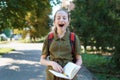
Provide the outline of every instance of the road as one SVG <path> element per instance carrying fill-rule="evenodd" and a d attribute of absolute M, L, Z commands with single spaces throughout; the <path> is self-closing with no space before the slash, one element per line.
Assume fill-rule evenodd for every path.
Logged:
<path fill-rule="evenodd" d="M 0 57 L 0 80 L 45 80 L 45 69 L 46 67 L 40 64 L 39 59 L 40 61 L 40 56 L 42 48 L 43 43 L 24 43 L 10 42 L 12 43 L 4 44 L 0 44 L 0 48 L 7 47 L 13 48 L 17 51 L 13 51 L 8 54 L 6 54 Z M 91 72 L 90 73 L 88 69 L 83 66 L 82 67 L 78 73 L 78 76 L 79 80 L 96 80 L 92 73 Z"/>
<path fill-rule="evenodd" d="M 42 45 L 41 43 L 26 43 L 28 44 L 23 43 L 11 42 L 13 43 L 4 44 L 0 44 L 0 47 L 7 47 L 14 48 L 16 51 L 11 52 L 8 54 L 3 55 L 0 59 L 0 80 L 45 80 L 45 66 L 41 65 L 40 64 L 39 59 L 40 61 L 40 56 Z"/>

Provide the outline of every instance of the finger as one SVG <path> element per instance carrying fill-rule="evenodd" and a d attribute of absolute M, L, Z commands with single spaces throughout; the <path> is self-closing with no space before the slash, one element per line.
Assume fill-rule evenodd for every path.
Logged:
<path fill-rule="evenodd" d="M 60 72 L 59 66 L 57 64 L 56 67 L 55 65 L 53 69 L 58 72 Z"/>
<path fill-rule="evenodd" d="M 58 69 L 61 74 L 63 72 L 63 68 L 60 66 L 59 65 Z"/>

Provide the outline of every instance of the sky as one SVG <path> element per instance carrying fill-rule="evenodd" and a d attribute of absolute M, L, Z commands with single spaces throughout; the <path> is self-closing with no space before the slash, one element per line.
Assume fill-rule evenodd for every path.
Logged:
<path fill-rule="evenodd" d="M 60 4 L 55 6 L 52 8 L 52 14 L 54 15 L 57 10 L 60 9 Z"/>
<path fill-rule="evenodd" d="M 53 18 L 56 11 L 60 9 L 60 4 L 56 4 L 58 5 L 54 5 L 52 8 L 52 15 L 50 15 L 50 18 Z M 61 1 L 63 0 L 59 0 Z"/>
<path fill-rule="evenodd" d="M 60 9 L 60 5 L 62 4 L 56 4 L 58 5 L 54 5 L 52 9 L 52 15 L 50 16 L 52 19 L 56 11 Z M 66 0 L 66 1 L 69 5 L 69 1 L 74 1 L 72 0 Z M 61 2 L 63 1 L 61 0 L 60 0 Z"/>

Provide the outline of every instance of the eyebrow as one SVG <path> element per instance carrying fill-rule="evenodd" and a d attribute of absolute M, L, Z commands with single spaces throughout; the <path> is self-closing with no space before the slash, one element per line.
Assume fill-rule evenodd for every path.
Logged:
<path fill-rule="evenodd" d="M 56 17 L 60 17 L 62 16 L 58 16 Z M 61 17 L 65 17 L 67 16 L 63 16 Z"/>

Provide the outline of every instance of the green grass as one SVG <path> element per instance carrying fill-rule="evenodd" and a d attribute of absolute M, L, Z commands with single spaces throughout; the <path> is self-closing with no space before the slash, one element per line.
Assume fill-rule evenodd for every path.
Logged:
<path fill-rule="evenodd" d="M 11 48 L 0 48 L 0 55 L 2 55 L 10 52 L 11 51 L 15 50 Z"/>
<path fill-rule="evenodd" d="M 95 75 L 98 79 L 99 80 L 120 80 L 120 79 L 114 76 L 115 75 L 104 74 L 96 73 Z"/>
<path fill-rule="evenodd" d="M 111 66 L 110 60 L 111 62 L 111 56 L 106 56 L 95 54 L 84 54 L 86 53 L 82 54 L 83 64 L 95 75 L 98 80 L 120 80 L 117 78 L 120 78 L 120 74 L 119 76 L 120 73 L 120 72 L 119 72 L 113 67 L 114 65 Z"/>
<path fill-rule="evenodd" d="M 91 67 L 103 65 L 109 62 L 109 60 L 107 59 L 110 59 L 106 57 L 101 55 L 93 54 L 82 54 L 83 61 L 86 65 Z"/>

